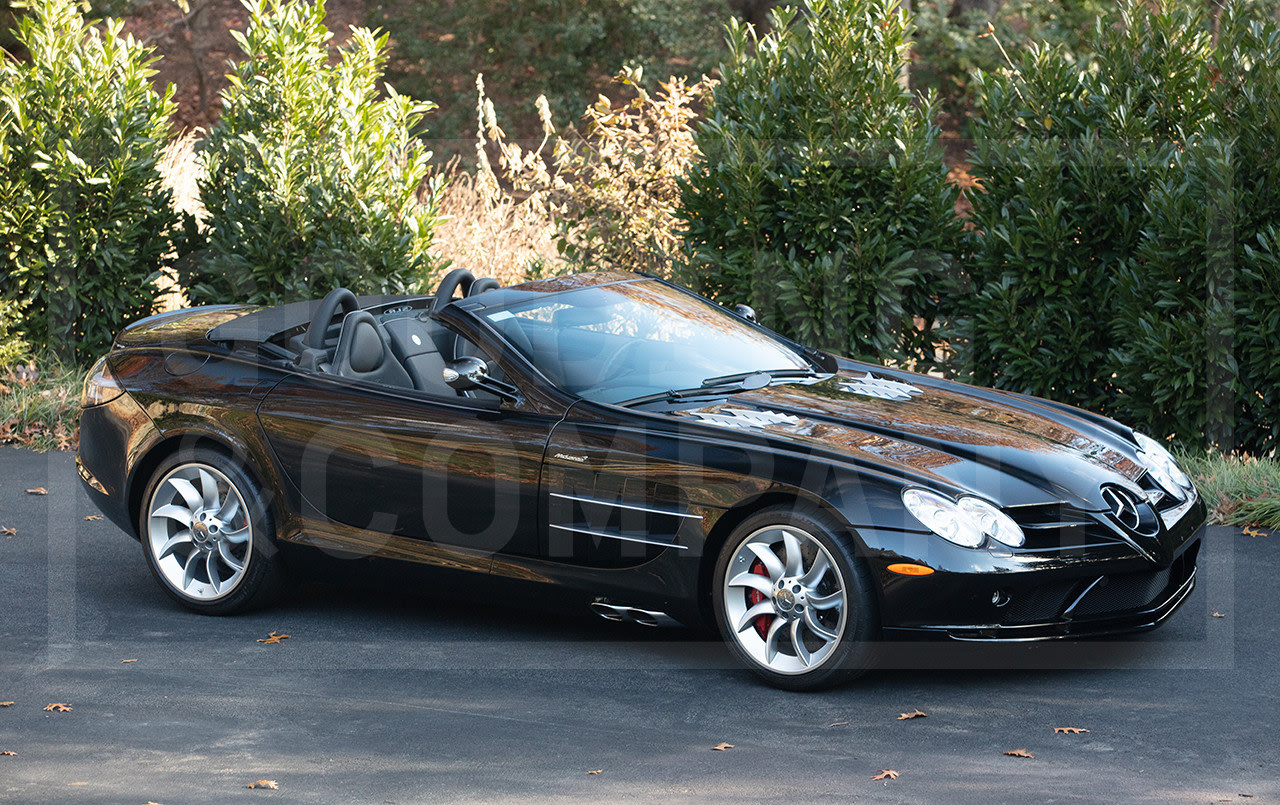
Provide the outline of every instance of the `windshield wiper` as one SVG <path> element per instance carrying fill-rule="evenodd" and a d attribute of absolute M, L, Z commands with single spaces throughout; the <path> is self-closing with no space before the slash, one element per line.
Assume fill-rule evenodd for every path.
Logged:
<path fill-rule="evenodd" d="M 805 378 L 822 376 L 823 374 L 811 369 L 789 369 L 757 370 L 707 378 L 699 386 L 680 389 L 674 389 L 641 396 L 617 403 L 624 407 L 662 400 L 676 400 L 712 394 L 732 393 L 754 390 L 770 385 L 774 380 L 786 378 Z"/>

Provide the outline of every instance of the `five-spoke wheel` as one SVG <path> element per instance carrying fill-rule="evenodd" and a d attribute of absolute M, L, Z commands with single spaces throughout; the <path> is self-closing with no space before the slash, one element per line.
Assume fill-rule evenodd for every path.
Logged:
<path fill-rule="evenodd" d="M 874 603 L 865 567 L 851 551 L 849 538 L 827 518 L 815 512 L 776 507 L 749 518 L 730 536 L 718 565 L 716 608 L 720 625 L 731 647 L 772 684 L 793 689 L 808 689 L 830 685 L 863 670 L 870 661 L 870 644 L 875 628 Z"/>
<path fill-rule="evenodd" d="M 270 542 L 270 520 L 254 483 L 241 469 L 220 453 L 200 451 L 171 457 L 154 474 L 141 519 L 143 541 L 150 567 L 168 592 L 187 607 L 206 613 L 226 613 L 242 608 L 269 584 L 274 574 L 274 549 Z"/>

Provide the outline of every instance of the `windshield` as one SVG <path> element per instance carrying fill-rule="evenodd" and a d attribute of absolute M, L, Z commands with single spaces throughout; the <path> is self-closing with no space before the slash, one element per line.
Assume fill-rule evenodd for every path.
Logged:
<path fill-rule="evenodd" d="M 700 387 L 707 378 L 761 371 L 810 370 L 809 362 L 789 346 L 697 296 L 649 279 L 572 290 L 483 312 L 488 321 L 540 371 L 563 389 L 588 399 L 616 403 L 668 390 Z"/>

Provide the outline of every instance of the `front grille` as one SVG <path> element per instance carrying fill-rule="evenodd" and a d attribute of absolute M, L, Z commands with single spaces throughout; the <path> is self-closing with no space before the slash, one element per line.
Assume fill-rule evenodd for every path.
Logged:
<path fill-rule="evenodd" d="M 1168 585 L 1171 567 L 1158 571 L 1115 575 L 1103 578 L 1074 609 L 1073 616 L 1086 616 L 1144 608 L 1153 603 Z"/>
<path fill-rule="evenodd" d="M 1007 606 L 999 610 L 999 622 L 1003 625 L 1011 625 L 1044 622 L 1057 619 L 1065 607 L 1076 594 L 1080 584 L 1078 580 L 1052 583 L 1014 595 Z"/>
<path fill-rule="evenodd" d="M 1034 552 L 1079 550 L 1099 546 L 1111 546 L 1124 543 L 1114 532 L 1095 515 L 1063 502 L 1009 507 L 1006 511 L 1017 523 L 1026 536 L 1026 542 L 1021 551 Z"/>

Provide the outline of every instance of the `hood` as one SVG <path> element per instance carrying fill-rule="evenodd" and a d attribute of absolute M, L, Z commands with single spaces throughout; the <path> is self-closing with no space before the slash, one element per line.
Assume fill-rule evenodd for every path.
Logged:
<path fill-rule="evenodd" d="M 852 362 L 842 362 L 839 373 L 814 384 L 784 384 L 735 394 L 713 405 L 676 411 L 674 415 L 714 426 L 782 438 L 866 467 L 954 493 L 969 491 L 1005 507 L 1062 501 L 1087 510 L 1104 510 L 1100 487 L 1107 482 L 1131 486 L 1146 471 L 1136 459 L 1137 450 L 1120 424 L 1043 400 Z"/>

